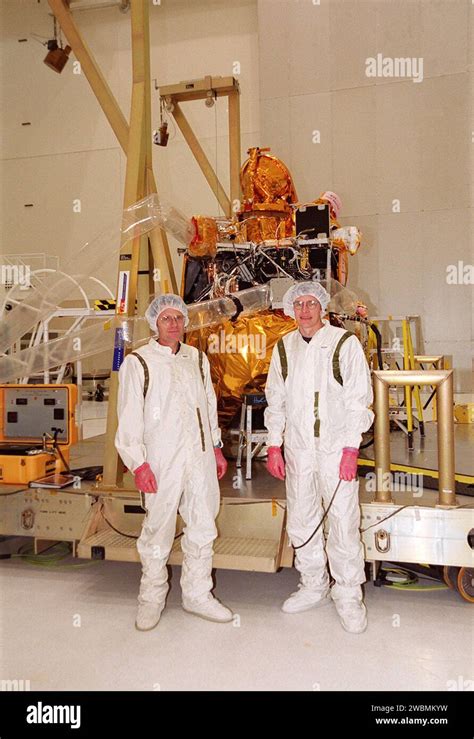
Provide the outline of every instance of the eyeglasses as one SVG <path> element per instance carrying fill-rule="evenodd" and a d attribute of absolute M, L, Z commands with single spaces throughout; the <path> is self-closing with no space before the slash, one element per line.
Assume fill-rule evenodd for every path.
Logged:
<path fill-rule="evenodd" d="M 299 311 L 306 307 L 306 308 L 313 309 L 317 307 L 315 306 L 319 306 L 319 302 L 316 300 L 310 300 L 305 302 L 299 301 L 295 301 L 293 304 L 294 309 Z"/>
<path fill-rule="evenodd" d="M 158 319 L 161 322 L 165 324 L 170 324 L 175 321 L 178 323 L 180 323 L 184 321 L 184 317 L 183 315 L 175 316 L 169 315 L 165 315 L 163 316 L 159 316 Z"/>

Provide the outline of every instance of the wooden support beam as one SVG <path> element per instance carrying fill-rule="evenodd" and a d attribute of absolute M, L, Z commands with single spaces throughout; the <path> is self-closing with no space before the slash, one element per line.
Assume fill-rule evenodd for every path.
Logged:
<path fill-rule="evenodd" d="M 99 67 L 92 54 L 82 37 L 76 25 L 72 14 L 64 0 L 48 0 L 50 7 L 77 59 L 102 109 L 124 152 L 127 153 L 129 126 L 113 94 L 101 72 Z"/>
<path fill-rule="evenodd" d="M 143 198 L 145 187 L 144 176 L 145 168 L 144 111 L 145 107 L 144 82 L 133 82 L 130 132 L 124 198 L 124 208 Z M 145 238 L 139 236 L 120 247 L 119 280 L 117 287 L 117 304 L 116 313 L 134 317 L 141 246 Z M 123 482 L 123 466 L 115 447 L 115 436 L 117 428 L 118 367 L 113 365 L 110 377 L 103 480 L 104 487 L 114 488 Z M 124 308 L 120 301 L 120 286 L 126 279 L 127 287 Z"/>
<path fill-rule="evenodd" d="M 156 294 L 159 281 L 162 293 L 170 292 L 177 293 L 178 289 L 173 263 L 166 232 L 160 228 L 156 228 L 148 234 L 149 242 L 149 252 L 152 256 L 152 261 L 149 262 L 151 269 L 151 276 L 153 280 L 153 292 Z M 145 90 L 145 126 L 146 130 L 145 175 L 145 186 L 146 194 L 155 193 L 159 196 L 153 170 L 151 110 L 150 57 L 149 50 L 144 59 L 145 76 L 148 81 Z M 150 45 L 149 32 L 148 5 L 146 11 L 146 18 L 143 24 L 144 36 L 144 46 L 148 51 Z"/>
<path fill-rule="evenodd" d="M 193 154 L 211 189 L 215 195 L 226 216 L 231 217 L 232 214 L 231 203 L 227 195 L 198 140 L 187 119 L 178 103 L 174 103 L 174 107 L 172 113 L 174 118 Z"/>
<path fill-rule="evenodd" d="M 209 90 L 218 97 L 227 95 L 239 89 L 237 80 L 233 77 L 209 76 L 199 79 L 186 81 L 170 85 L 160 86 L 160 97 L 165 98 L 171 98 L 178 103 L 192 100 L 205 99 Z"/>
<path fill-rule="evenodd" d="M 147 0 L 135 0 L 131 7 L 132 52 L 133 67 L 131 111 L 124 198 L 124 209 L 138 201 L 146 194 L 147 120 L 146 106 L 147 102 L 146 88 L 149 84 L 145 59 L 150 50 L 146 46 L 144 27 L 148 22 L 148 7 Z M 128 316 L 134 316 L 138 287 L 138 275 L 141 249 L 149 243 L 146 235 L 134 239 L 121 246 L 119 277 L 117 289 L 117 313 Z M 111 372 L 109 390 L 109 396 L 103 479 L 103 487 L 113 489 L 122 484 L 123 476 L 123 466 L 114 444 L 117 427 L 118 367 L 114 361 Z M 128 286 L 125 297 L 125 305 L 121 306 L 119 293 L 121 281 L 126 278 Z M 141 289 L 148 290 L 148 280 L 141 282 Z M 143 303 L 143 296 L 139 302 Z"/>
<path fill-rule="evenodd" d="M 77 28 L 72 14 L 63 0 L 48 0 L 51 9 L 58 21 L 89 83 L 121 146 L 129 159 L 132 155 L 128 150 L 129 126 L 95 60 Z M 143 195 L 157 192 L 156 184 L 152 169 L 152 148 L 149 42 L 148 4 L 142 6 L 139 0 L 134 15 L 135 19 L 132 30 L 132 46 L 135 50 L 132 55 L 133 78 L 136 82 L 145 81 L 145 119 L 147 148 L 145 154 L 145 167 L 151 170 L 151 176 L 146 177 Z M 162 229 L 156 229 L 150 236 L 152 247 L 154 262 L 162 277 L 163 291 L 177 292 L 177 284 L 166 234 Z M 142 160 L 138 166 L 143 166 Z M 125 207 L 130 204 L 126 202 Z"/>
<path fill-rule="evenodd" d="M 241 195 L 240 178 L 241 156 L 240 110 L 240 94 L 238 88 L 229 94 L 228 109 L 229 142 L 230 180 L 230 196 L 233 212 L 241 209 Z"/>
<path fill-rule="evenodd" d="M 160 228 L 155 228 L 149 234 L 150 247 L 153 257 L 154 268 L 158 269 L 157 280 L 161 283 L 162 293 L 172 292 L 178 295 L 178 287 L 172 258 L 167 239 L 166 232 Z M 157 193 L 157 189 L 152 167 L 147 167 L 147 193 Z"/>

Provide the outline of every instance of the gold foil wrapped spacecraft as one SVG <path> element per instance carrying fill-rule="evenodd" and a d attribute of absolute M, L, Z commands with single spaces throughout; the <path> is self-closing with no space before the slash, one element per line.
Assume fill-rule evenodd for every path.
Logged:
<path fill-rule="evenodd" d="M 268 310 L 251 316 L 242 316 L 233 321 L 226 321 L 221 324 L 187 334 L 186 342 L 205 350 L 211 366 L 211 373 L 217 396 L 219 417 L 222 428 L 228 427 L 236 413 L 240 411 L 243 392 L 255 390 L 263 393 L 273 348 L 278 339 L 297 327 L 294 320 L 284 315 L 281 310 L 272 311 Z"/>
<path fill-rule="evenodd" d="M 213 257 L 217 254 L 218 227 L 215 218 L 201 215 L 195 215 L 192 219 L 196 231 L 196 235 L 189 245 L 188 252 L 191 256 L 198 257 L 208 256 Z"/>

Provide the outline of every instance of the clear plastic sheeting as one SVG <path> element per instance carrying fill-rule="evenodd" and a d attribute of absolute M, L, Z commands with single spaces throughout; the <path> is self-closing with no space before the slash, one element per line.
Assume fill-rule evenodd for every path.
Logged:
<path fill-rule="evenodd" d="M 158 227 L 162 228 L 181 243 L 187 247 L 195 236 L 195 228 L 192 221 L 171 205 L 159 202 L 158 195 L 154 193 L 146 197 L 124 210 L 122 222 L 122 243 L 126 243 L 129 239 L 134 239 L 143 235 Z"/>
<path fill-rule="evenodd" d="M 143 235 L 158 227 L 163 228 L 183 244 L 187 246 L 194 236 L 195 231 L 192 222 L 170 205 L 160 205 L 157 194 L 152 194 L 124 210 L 121 234 L 113 224 L 95 238 L 82 246 L 68 261 L 63 264 L 61 273 L 53 270 L 46 274 L 44 269 L 39 277 L 32 273 L 28 291 L 11 290 L 0 305 L 0 355 L 4 353 L 40 321 L 59 308 L 64 301 L 70 297 L 72 285 L 71 279 L 79 284 L 85 278 L 76 276 L 83 274 L 85 264 L 88 270 L 86 276 L 94 275 L 105 263 L 118 264 L 119 246 L 126 244 L 129 240 Z"/>
<path fill-rule="evenodd" d="M 188 309 L 189 323 L 186 330 L 191 331 L 204 328 L 230 319 L 236 314 L 237 310 L 236 304 L 229 297 L 223 297 L 188 305 Z"/>
<path fill-rule="evenodd" d="M 268 309 L 271 302 L 271 291 L 269 285 L 259 285 L 240 291 L 234 292 L 222 297 L 207 301 L 188 305 L 189 323 L 186 331 L 192 331 L 216 324 L 240 315 L 250 315 Z"/>
<path fill-rule="evenodd" d="M 96 322 L 79 330 L 71 332 L 60 338 L 28 348 L 14 354 L 0 356 L 0 383 L 10 382 L 18 378 L 33 376 L 69 362 L 74 362 L 104 351 L 114 350 L 112 365 L 113 370 L 118 370 L 127 351 L 148 341 L 147 320 L 143 317 L 135 317 L 131 318 L 115 316 L 98 324 Z M 188 305 L 189 323 L 186 330 L 190 331 L 221 323 L 239 314 L 248 315 L 268 308 L 270 304 L 270 286 L 259 286 L 235 293 L 230 296 Z"/>
<path fill-rule="evenodd" d="M 93 275 L 98 272 L 105 262 L 116 264 L 118 260 L 118 243 L 119 235 L 116 228 L 110 227 L 94 239 L 82 246 L 64 265 L 61 272 L 55 270 L 32 273 L 30 277 L 31 286 L 26 292 L 15 288 L 9 292 L 0 309 L 0 355 L 4 352 L 42 320 L 57 309 L 71 294 L 75 283 L 80 284 L 84 279 L 84 266 L 87 265 L 87 275 Z"/>
<path fill-rule="evenodd" d="M 133 336 L 140 333 L 136 330 L 138 322 L 145 322 L 145 318 L 122 318 L 118 316 L 103 322 L 96 322 L 78 331 L 73 331 L 60 338 L 28 348 L 14 354 L 0 356 L 0 383 L 7 383 L 19 378 L 32 376 L 62 365 L 68 362 L 74 362 L 110 349 L 114 349 L 117 343 L 117 331 L 120 331 L 120 348 L 122 352 L 134 346 Z M 144 341 L 136 340 L 137 346 Z"/>
<path fill-rule="evenodd" d="M 242 307 L 241 315 L 249 315 L 269 308 L 271 304 L 271 290 L 269 284 L 263 284 L 230 294 L 230 299 L 234 298 L 238 300 Z"/>
<path fill-rule="evenodd" d="M 327 308 L 327 312 L 343 315 L 354 315 L 357 311 L 358 306 L 360 302 L 356 294 L 351 290 L 344 286 L 333 277 L 330 281 L 322 280 L 319 281 L 322 286 L 329 292 L 331 299 Z"/>

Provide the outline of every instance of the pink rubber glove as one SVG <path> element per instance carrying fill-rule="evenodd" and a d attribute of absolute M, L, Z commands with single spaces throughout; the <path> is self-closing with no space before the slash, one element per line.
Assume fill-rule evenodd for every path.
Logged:
<path fill-rule="evenodd" d="M 157 484 L 156 479 L 151 469 L 149 464 L 145 462 L 133 472 L 136 486 L 138 490 L 144 493 L 157 493 Z"/>
<path fill-rule="evenodd" d="M 278 479 L 283 480 L 285 479 L 285 464 L 280 447 L 272 446 L 268 448 L 268 456 L 266 465 L 267 469 L 270 474 Z"/>
<path fill-rule="evenodd" d="M 339 471 L 339 476 L 341 480 L 350 481 L 354 480 L 357 475 L 357 464 L 359 449 L 355 448 L 347 447 L 343 449 L 343 451 Z"/>
<path fill-rule="evenodd" d="M 221 448 L 215 447 L 214 452 L 216 461 L 217 471 L 217 475 L 219 480 L 224 476 L 227 470 L 228 464 L 222 452 Z"/>

